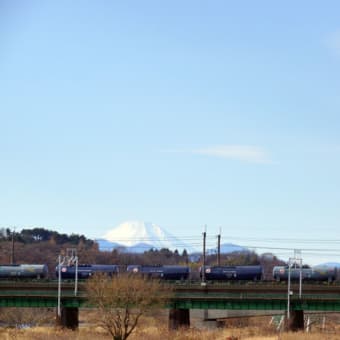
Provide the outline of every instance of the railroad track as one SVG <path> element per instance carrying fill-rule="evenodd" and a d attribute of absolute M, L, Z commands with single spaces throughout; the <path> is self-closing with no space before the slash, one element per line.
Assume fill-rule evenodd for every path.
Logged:
<path fill-rule="evenodd" d="M 226 284 L 208 284 L 204 286 L 198 283 L 196 284 L 184 284 L 170 285 L 176 294 L 190 293 L 209 294 L 224 294 L 222 293 L 237 294 L 287 294 L 287 285 L 274 283 L 265 285 L 261 283 L 248 285 Z M 20 281 L 0 281 L 0 292 L 16 291 L 35 292 L 43 291 L 45 292 L 58 290 L 58 281 L 54 280 L 55 281 L 28 281 L 24 282 Z M 328 285 L 302 284 L 302 291 L 304 295 L 316 294 L 328 295 L 340 294 L 340 285 Z M 62 281 L 62 292 L 74 292 L 74 282 L 66 281 Z M 85 282 L 81 280 L 78 284 L 78 292 L 86 292 Z M 290 289 L 296 294 L 299 290 L 299 284 L 292 284 Z"/>

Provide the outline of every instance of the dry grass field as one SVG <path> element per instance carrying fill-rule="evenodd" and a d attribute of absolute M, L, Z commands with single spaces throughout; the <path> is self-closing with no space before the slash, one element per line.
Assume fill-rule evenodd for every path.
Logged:
<path fill-rule="evenodd" d="M 206 340 L 258 340 L 262 339 L 267 340 L 331 340 L 340 339 L 340 334 L 332 334 L 316 332 L 317 333 L 281 333 L 263 334 L 262 329 L 249 327 L 242 329 L 230 329 L 200 330 L 194 329 L 173 331 L 169 332 L 166 327 L 158 326 L 160 327 L 150 327 L 138 330 L 128 339 L 135 340 L 145 339 L 150 340 L 195 340 L 199 339 Z M 90 340 L 94 339 L 101 340 L 109 340 L 111 338 L 101 330 L 96 328 L 82 328 L 76 332 L 44 327 L 21 330 L 13 329 L 0 329 L 0 339 L 9 340 L 15 339 L 20 340 L 28 339 L 37 340 L 65 340 L 69 339 L 82 340 Z"/>
<path fill-rule="evenodd" d="M 274 325 L 269 323 L 270 317 L 255 317 L 247 319 L 227 320 L 225 327 L 219 328 L 209 328 L 205 327 L 201 320 L 192 318 L 192 325 L 190 329 L 184 329 L 173 331 L 168 331 L 167 314 L 162 312 L 144 318 L 129 339 L 134 340 L 146 339 L 151 340 L 194 340 L 198 339 L 207 340 L 258 340 L 262 339 L 267 340 L 331 340 L 340 339 L 340 315 L 329 315 L 323 329 L 321 324 L 316 322 L 313 324 L 309 333 L 301 332 L 295 333 L 278 331 Z M 23 329 L 9 328 L 4 327 L 0 329 L 0 339 L 6 339 L 10 340 L 14 339 L 21 340 L 27 339 L 38 340 L 65 340 L 69 339 L 82 340 L 108 340 L 112 338 L 100 328 L 93 325 L 92 321 L 96 313 L 92 310 L 83 311 L 80 314 L 80 326 L 79 330 L 74 332 L 57 328 L 52 324 L 46 325 L 39 325 L 35 327 Z"/>

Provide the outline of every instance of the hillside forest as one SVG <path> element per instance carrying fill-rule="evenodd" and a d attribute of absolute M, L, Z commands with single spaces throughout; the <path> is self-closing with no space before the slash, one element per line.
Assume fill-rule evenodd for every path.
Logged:
<path fill-rule="evenodd" d="M 105 251 L 99 250 L 98 244 L 93 240 L 87 238 L 83 235 L 73 234 L 69 235 L 60 233 L 42 228 L 35 228 L 31 229 L 23 229 L 19 232 L 13 232 L 8 229 L 4 229 L 0 230 L 0 264 L 47 264 L 51 278 L 53 278 L 59 255 L 66 254 L 67 249 L 76 248 L 80 264 L 115 264 L 119 265 L 123 268 L 130 264 L 153 265 L 186 265 L 190 266 L 193 273 L 198 272 L 198 268 L 202 265 L 202 254 L 198 254 L 194 256 L 195 260 L 185 250 L 181 252 L 176 250 L 162 249 L 152 249 L 148 250 L 143 253 L 128 253 L 121 249 L 115 249 L 111 251 Z M 270 279 L 273 266 L 278 265 L 282 265 L 285 263 L 271 254 L 266 254 L 260 255 L 253 252 L 235 252 L 227 254 L 221 254 L 221 265 L 262 265 L 264 269 L 264 279 Z M 206 265 L 216 265 L 217 259 L 216 255 L 207 255 L 206 260 Z"/>

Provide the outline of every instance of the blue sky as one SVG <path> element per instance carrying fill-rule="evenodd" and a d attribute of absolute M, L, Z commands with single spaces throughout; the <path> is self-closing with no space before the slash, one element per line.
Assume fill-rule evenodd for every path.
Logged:
<path fill-rule="evenodd" d="M 322 240 L 328 249 L 337 248 L 340 242 L 339 178 L 340 168 L 340 25 L 339 21 L 340 5 L 338 1 L 286 1 L 281 3 L 270 1 L 120 1 L 1 1 L 0 9 L 0 226 L 5 227 L 44 227 L 68 233 L 82 233 L 89 237 L 99 237 L 123 221 L 134 219 L 156 223 L 178 237 L 189 235 L 200 237 L 206 223 L 208 235 L 216 235 L 221 226 L 223 242 L 235 241 L 240 244 L 296 247 L 290 239 L 304 239 L 303 248 L 323 248 L 307 240 Z M 330 259 L 339 260 L 339 251 Z"/>

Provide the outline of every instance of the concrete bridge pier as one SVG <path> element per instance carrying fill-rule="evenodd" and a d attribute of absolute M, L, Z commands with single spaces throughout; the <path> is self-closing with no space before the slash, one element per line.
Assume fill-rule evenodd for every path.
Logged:
<path fill-rule="evenodd" d="M 170 309 L 169 312 L 169 323 L 168 325 L 170 330 L 175 330 L 184 327 L 190 328 L 190 309 Z"/>
<path fill-rule="evenodd" d="M 290 331 L 299 331 L 304 330 L 304 311 L 302 310 L 291 310 L 290 313 L 290 318 L 291 319 L 287 320 L 287 329 Z"/>
<path fill-rule="evenodd" d="M 67 329 L 77 330 L 79 325 L 79 309 L 76 307 L 71 307 L 65 308 L 67 307 L 62 307 L 61 310 L 61 316 L 59 317 L 57 313 L 56 320 L 57 325 L 63 328 L 69 328 Z"/>

